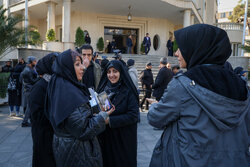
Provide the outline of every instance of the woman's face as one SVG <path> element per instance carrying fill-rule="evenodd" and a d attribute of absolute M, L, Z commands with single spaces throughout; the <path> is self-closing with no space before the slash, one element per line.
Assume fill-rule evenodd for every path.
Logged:
<path fill-rule="evenodd" d="M 78 81 L 82 80 L 83 74 L 84 74 L 83 71 L 84 68 L 80 58 L 78 55 L 76 58 L 76 60 L 74 64 L 75 71 L 77 78 Z"/>
<path fill-rule="evenodd" d="M 112 84 L 114 84 L 118 82 L 120 78 L 120 72 L 114 68 L 112 67 L 110 68 L 109 68 L 107 72 L 107 76 L 109 80 Z"/>
<path fill-rule="evenodd" d="M 186 68 L 187 66 L 186 62 L 183 57 L 180 51 L 180 49 L 179 49 L 175 52 L 175 56 L 178 57 L 178 61 L 180 65 L 181 68 Z"/>

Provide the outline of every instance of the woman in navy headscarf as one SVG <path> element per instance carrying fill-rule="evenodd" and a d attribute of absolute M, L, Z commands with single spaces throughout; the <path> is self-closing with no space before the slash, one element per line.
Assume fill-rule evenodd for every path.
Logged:
<path fill-rule="evenodd" d="M 105 130 L 105 121 L 107 121 L 109 115 L 113 111 L 105 112 L 101 112 L 95 115 L 94 116 L 89 105 L 89 99 L 86 86 L 80 82 L 82 79 L 84 72 L 84 65 L 82 64 L 83 60 L 79 54 L 71 50 L 66 50 L 58 56 L 53 65 L 53 74 L 48 86 L 47 95 L 47 114 L 54 130 L 53 149 L 56 165 L 60 167 L 68 167 L 72 166 L 77 167 L 102 167 L 102 157 L 100 148 L 96 136 L 100 133 Z"/>
<path fill-rule="evenodd" d="M 139 99 L 136 87 L 134 85 L 127 71 L 124 66 L 121 62 L 116 60 L 112 60 L 107 64 L 102 76 L 101 81 L 99 85 L 98 92 L 100 93 L 104 91 L 107 93 L 112 103 L 115 107 L 115 111 L 109 116 L 108 124 L 105 131 L 99 135 L 99 139 L 102 151 L 104 167 L 137 167 L 137 127 L 139 107 Z"/>
<path fill-rule="evenodd" d="M 155 127 L 160 128 L 165 128 L 161 138 L 156 145 L 151 161 L 150 167 L 158 167 L 162 166 L 177 167 L 189 166 L 224 167 L 233 167 L 238 166 L 245 167 L 249 167 L 250 161 L 249 144 L 250 146 L 250 129 L 249 125 L 250 117 L 250 99 L 249 92 L 244 81 L 231 70 L 223 65 L 231 54 L 231 47 L 229 39 L 226 32 L 219 28 L 210 25 L 202 24 L 197 24 L 175 31 L 175 37 L 179 48 L 175 54 L 178 58 L 179 63 L 181 68 L 187 68 L 187 72 L 182 75 L 175 76 L 165 90 L 164 95 L 158 103 L 153 103 L 149 109 L 148 118 L 150 124 Z"/>

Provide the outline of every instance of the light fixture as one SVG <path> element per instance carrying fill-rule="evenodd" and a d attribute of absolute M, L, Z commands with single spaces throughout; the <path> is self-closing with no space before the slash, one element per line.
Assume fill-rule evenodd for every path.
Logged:
<path fill-rule="evenodd" d="M 129 8 L 128 21 L 132 21 L 132 16 L 130 12 L 131 6 L 130 4 L 129 7 L 127 8 Z"/>

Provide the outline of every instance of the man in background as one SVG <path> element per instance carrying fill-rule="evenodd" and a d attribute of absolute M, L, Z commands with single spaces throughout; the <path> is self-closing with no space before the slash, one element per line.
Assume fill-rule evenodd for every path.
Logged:
<path fill-rule="evenodd" d="M 11 65 L 11 61 L 7 61 L 5 65 L 5 66 L 2 67 L 2 72 L 12 72 L 13 70 L 12 66 Z"/>
<path fill-rule="evenodd" d="M 144 37 L 143 44 L 145 48 L 145 54 L 147 55 L 150 50 L 151 44 L 151 40 L 149 36 L 149 33 L 146 33 L 146 36 Z"/>
<path fill-rule="evenodd" d="M 126 42 L 127 48 L 127 54 L 131 54 L 132 53 L 132 49 L 131 51 L 133 45 L 132 40 L 132 35 L 128 35 L 130 36 L 128 37 Z"/>
<path fill-rule="evenodd" d="M 36 64 L 37 62 L 35 57 L 33 56 L 29 56 L 28 59 L 27 63 L 28 63 L 20 75 L 20 80 L 22 83 L 22 104 L 23 110 L 25 115 L 22 123 L 22 127 L 29 127 L 31 126 L 28 120 L 30 119 L 30 110 L 28 106 L 28 100 L 30 92 L 32 87 L 35 83 L 37 80 L 37 73 L 35 69 Z"/>
<path fill-rule="evenodd" d="M 160 100 L 164 92 L 164 91 L 168 84 L 171 80 L 173 76 L 173 74 L 171 70 L 166 67 L 166 66 L 168 62 L 166 57 L 162 58 L 160 60 L 159 70 L 160 69 L 158 74 L 157 75 L 155 82 L 152 86 L 152 89 L 154 89 L 153 94 L 153 95 L 156 99 L 158 101 Z"/>
<path fill-rule="evenodd" d="M 84 84 L 85 84 L 87 88 L 91 88 L 95 90 L 96 90 L 99 84 L 101 77 L 102 71 L 100 65 L 93 61 L 93 50 L 92 46 L 88 44 L 84 44 L 79 50 L 83 57 L 88 57 L 90 64 L 86 70 L 85 72 L 82 80 Z"/>
<path fill-rule="evenodd" d="M 141 81 L 143 90 L 144 92 L 144 96 L 140 104 L 140 105 L 142 112 L 144 108 L 143 106 L 146 99 L 147 98 L 151 98 L 152 90 L 152 84 L 154 83 L 152 69 L 151 71 L 152 67 L 151 61 L 150 63 L 149 61 L 146 65 L 146 66 L 145 70 L 142 71 L 139 77 L 140 81 Z M 149 104 L 148 100 L 147 102 L 146 100 L 146 110 L 148 110 Z"/>

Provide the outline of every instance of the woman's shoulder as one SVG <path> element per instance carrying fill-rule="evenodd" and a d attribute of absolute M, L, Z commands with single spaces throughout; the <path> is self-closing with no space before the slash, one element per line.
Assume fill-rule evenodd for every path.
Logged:
<path fill-rule="evenodd" d="M 166 90 L 176 92 L 176 93 L 180 92 L 185 93 L 186 91 L 182 84 L 181 85 L 181 81 L 183 84 L 187 84 L 191 83 L 191 80 L 187 77 L 186 76 L 181 74 L 181 75 L 174 76 L 170 82 L 169 83 Z"/>

